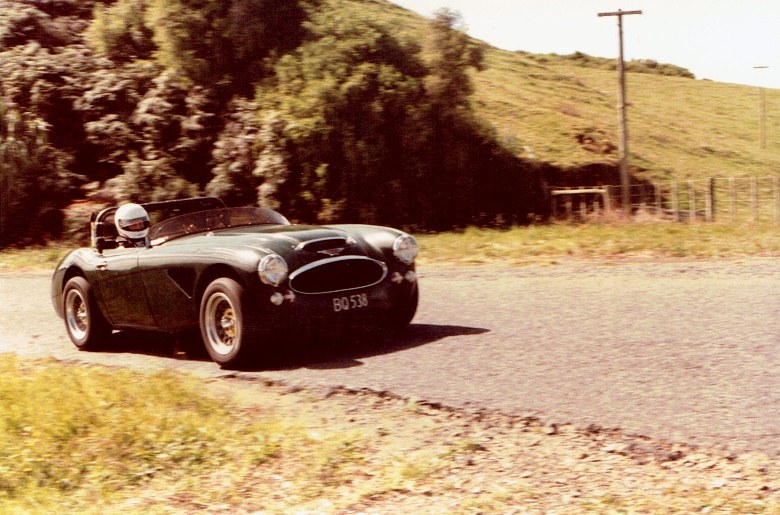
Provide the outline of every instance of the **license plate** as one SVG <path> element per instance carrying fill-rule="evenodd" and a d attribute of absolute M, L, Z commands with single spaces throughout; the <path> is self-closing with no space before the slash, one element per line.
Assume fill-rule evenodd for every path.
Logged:
<path fill-rule="evenodd" d="M 332 300 L 332 305 L 334 312 L 342 312 L 366 308 L 369 306 L 369 299 L 367 294 L 354 294 L 354 295 L 335 297 Z"/>

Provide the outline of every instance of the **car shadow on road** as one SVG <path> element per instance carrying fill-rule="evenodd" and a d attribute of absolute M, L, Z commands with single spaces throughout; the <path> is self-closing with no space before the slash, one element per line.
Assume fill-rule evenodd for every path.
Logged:
<path fill-rule="evenodd" d="M 348 368 L 362 366 L 361 359 L 394 353 L 433 343 L 448 337 L 485 334 L 489 329 L 448 325 L 412 324 L 404 331 L 394 336 L 384 336 L 370 333 L 345 339 L 326 339 L 321 341 L 320 345 L 302 344 L 294 344 L 278 354 L 273 361 L 261 368 L 267 370 L 284 370 L 303 368 L 323 370 Z"/>
<path fill-rule="evenodd" d="M 159 357 L 176 358 L 198 361 L 211 361 L 203 345 L 199 340 L 199 335 L 194 334 L 178 337 L 165 333 L 127 329 L 114 332 L 111 336 L 109 342 L 99 350 L 102 352 L 116 354 L 135 354 Z"/>
<path fill-rule="evenodd" d="M 404 331 L 394 336 L 384 336 L 375 332 L 344 337 L 320 335 L 311 339 L 296 339 L 283 342 L 273 356 L 260 356 L 256 364 L 243 367 L 241 371 L 287 370 L 299 368 L 322 369 L 337 369 L 361 366 L 360 359 L 393 353 L 429 344 L 449 337 L 485 334 L 489 329 L 448 325 L 422 324 L 412 324 Z M 211 361 L 200 339 L 199 334 L 191 334 L 179 338 L 168 334 L 130 330 L 115 331 L 103 352 L 120 354 L 124 353 L 182 359 L 194 361 Z"/>

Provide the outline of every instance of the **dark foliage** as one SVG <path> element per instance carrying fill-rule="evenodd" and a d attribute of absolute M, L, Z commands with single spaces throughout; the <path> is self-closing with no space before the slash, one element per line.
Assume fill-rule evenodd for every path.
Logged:
<path fill-rule="evenodd" d="M 471 69 L 482 69 L 482 50 L 460 30 L 458 14 L 444 9 L 431 22 L 430 57 L 423 57 L 420 44 L 399 39 L 391 28 L 355 14 L 354 4 L 338 0 L 94 0 L 0 0 L 0 65 L 3 126 L 0 132 L 3 246 L 60 233 L 63 207 L 91 191 L 121 199 L 155 200 L 208 193 L 222 197 L 231 205 L 261 204 L 276 208 L 301 221 L 355 221 L 424 229 L 443 229 L 471 224 L 522 223 L 532 213 L 538 213 L 539 171 L 516 157 L 475 116 L 471 108 Z"/>

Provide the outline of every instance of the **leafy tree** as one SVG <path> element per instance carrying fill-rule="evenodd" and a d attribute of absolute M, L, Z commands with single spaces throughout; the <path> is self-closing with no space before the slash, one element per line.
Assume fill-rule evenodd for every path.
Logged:
<path fill-rule="evenodd" d="M 277 62 L 274 81 L 269 81 L 258 95 L 258 104 L 275 126 L 265 128 L 276 136 L 261 144 L 264 158 L 255 171 L 262 179 L 261 192 L 264 203 L 273 202 L 288 209 L 295 217 L 329 219 L 360 219 L 366 221 L 384 221 L 397 211 L 399 188 L 381 186 L 405 169 L 404 139 L 415 132 L 412 122 L 416 107 L 424 98 L 422 79 L 425 69 L 418 57 L 419 46 L 399 42 L 385 26 L 363 19 L 345 9 L 321 12 L 309 26 L 315 38 Z"/>
<path fill-rule="evenodd" d="M 152 81 L 153 85 L 138 101 L 132 114 L 124 120 L 109 114 L 102 117 L 99 122 L 87 124 L 91 140 L 105 142 L 104 155 L 107 162 L 120 165 L 124 172 L 110 184 L 119 198 L 160 199 L 194 195 L 211 177 L 208 160 L 213 138 L 215 117 L 209 110 L 209 95 L 199 87 L 189 88 L 174 71 L 161 73 Z"/>
<path fill-rule="evenodd" d="M 48 144 L 47 139 L 50 128 L 44 121 L 29 114 L 23 114 L 17 109 L 0 102 L 0 249 L 15 243 L 41 243 L 52 237 L 61 235 L 63 218 L 60 210 L 77 177 L 67 171 L 68 156 Z"/>
<path fill-rule="evenodd" d="M 77 43 L 80 38 L 80 34 L 86 27 L 88 23 L 84 16 L 84 12 L 76 1 L 45 2 L 16 0 L 3 0 L 0 9 L 0 48 L 8 48 L 36 41 L 39 45 L 49 48 Z"/>
<path fill-rule="evenodd" d="M 95 10 L 95 18 L 87 33 L 87 38 L 93 48 L 117 62 L 125 62 L 153 57 L 164 67 L 176 70 L 196 83 L 224 90 L 228 98 L 232 93 L 251 94 L 252 84 L 262 76 L 265 58 L 291 50 L 297 46 L 306 34 L 303 25 L 310 7 L 317 4 L 318 0 L 119 0 L 110 6 L 98 5 Z"/>
<path fill-rule="evenodd" d="M 484 52 L 483 48 L 471 42 L 465 32 L 460 15 L 456 12 L 443 7 L 436 12 L 432 24 L 434 56 L 430 64 L 431 74 L 426 84 L 430 95 L 434 102 L 447 109 L 469 109 L 469 98 L 473 92 L 473 86 L 469 73 L 470 68 L 483 69 Z"/>
<path fill-rule="evenodd" d="M 152 40 L 153 34 L 150 28 L 145 24 L 144 13 L 147 3 L 142 0 L 119 0 L 114 4 L 107 6 L 99 4 L 95 7 L 94 18 L 85 35 L 87 40 L 94 49 L 117 62 L 127 62 L 138 59 L 146 59 L 150 57 L 155 46 Z"/>
<path fill-rule="evenodd" d="M 264 162 L 259 155 L 259 145 L 273 145 L 273 136 L 269 135 L 273 123 L 262 124 L 259 118 L 257 103 L 243 99 L 236 99 L 230 104 L 225 126 L 214 145 L 212 156 L 214 178 L 209 183 L 206 190 L 208 194 L 220 197 L 229 205 L 250 205 L 256 203 L 258 195 L 257 189 L 258 181 L 254 173 L 256 166 L 266 168 L 258 163 Z M 277 157 L 282 152 L 273 152 Z"/>

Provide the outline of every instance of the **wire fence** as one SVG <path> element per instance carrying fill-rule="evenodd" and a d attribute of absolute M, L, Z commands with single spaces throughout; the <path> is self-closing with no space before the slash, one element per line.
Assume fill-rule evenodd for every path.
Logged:
<path fill-rule="evenodd" d="M 632 185 L 630 191 L 631 213 L 635 216 L 650 216 L 662 219 L 684 222 L 704 221 L 709 222 L 772 222 L 780 224 L 780 176 L 768 177 L 736 177 Z M 555 187 L 550 189 L 553 217 L 560 219 L 585 219 L 604 216 L 612 216 L 621 211 L 622 186 L 607 185 L 594 187 Z"/>

